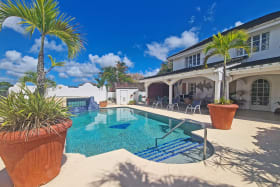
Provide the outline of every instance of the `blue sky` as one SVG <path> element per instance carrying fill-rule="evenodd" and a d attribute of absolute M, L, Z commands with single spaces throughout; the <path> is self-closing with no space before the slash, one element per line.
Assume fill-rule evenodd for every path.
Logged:
<path fill-rule="evenodd" d="M 58 61 L 63 61 L 67 62 L 65 67 L 54 69 L 48 76 L 61 84 L 70 85 L 75 85 L 87 81 L 93 81 L 101 67 L 112 65 L 117 60 L 122 60 L 128 65 L 130 73 L 142 73 L 146 76 L 155 74 L 158 70 L 162 61 L 168 56 L 216 33 L 278 10 L 280 6 L 280 1 L 272 0 L 261 1 L 253 0 L 237 0 L 233 1 L 225 0 L 218 0 L 214 1 L 210 0 L 177 0 L 169 1 L 165 0 L 157 1 L 146 0 L 138 1 L 124 0 L 114 1 L 105 0 L 79 1 L 82 3 L 72 0 L 60 0 L 60 7 L 61 11 L 73 16 L 80 25 L 80 32 L 83 33 L 86 40 L 86 49 L 81 52 L 75 59 L 67 59 L 67 48 L 61 41 L 55 38 L 48 37 L 46 43 L 45 50 L 45 55 L 51 54 Z M 3 29 L 0 33 L 0 81 L 8 81 L 14 83 L 25 71 L 36 70 L 38 50 L 39 34 L 35 33 L 32 37 L 25 35 L 21 26 L 16 23 L 20 20 L 16 18 L 11 18 L 5 21 Z M 46 56 L 45 62 L 48 68 L 49 61 Z"/>

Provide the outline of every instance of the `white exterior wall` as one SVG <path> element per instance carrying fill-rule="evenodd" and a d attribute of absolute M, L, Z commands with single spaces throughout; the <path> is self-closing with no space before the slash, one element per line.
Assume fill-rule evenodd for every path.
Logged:
<path fill-rule="evenodd" d="M 240 79 L 239 78 L 236 82 L 236 91 L 244 91 L 245 93 L 246 94 L 242 95 L 242 99 L 246 100 L 246 102 L 244 105 L 240 106 L 240 108 L 245 109 L 249 109 L 256 110 L 255 106 L 253 105 L 251 105 L 251 92 L 252 84 L 255 80 L 259 79 L 263 79 L 267 80 L 270 84 L 270 103 L 268 107 L 268 109 L 262 109 L 265 110 L 274 112 L 276 109 L 280 107 L 277 103 L 275 102 L 280 101 L 280 85 L 279 87 L 280 79 L 280 75 L 264 75 L 262 76 L 253 76 Z"/>
<path fill-rule="evenodd" d="M 270 49 L 262 51 L 261 49 L 259 50 L 261 51 L 252 53 L 251 56 L 245 61 L 248 62 L 258 60 L 275 57 L 280 56 L 280 23 L 278 24 L 273 26 L 269 26 L 265 28 L 262 28 L 266 25 L 265 24 L 261 25 L 250 30 L 248 30 L 249 36 L 253 36 L 267 32 L 271 33 L 270 34 L 269 39 L 269 48 Z M 173 62 L 173 71 L 174 71 L 185 68 L 185 58 L 188 56 L 199 53 L 200 51 L 201 57 L 200 63 L 203 64 L 203 62 L 205 55 L 203 52 L 204 45 L 196 48 L 189 51 L 187 51 L 183 54 L 177 55 L 181 57 L 174 57 Z M 224 60 L 222 56 L 214 56 L 208 59 L 208 64 L 215 62 L 223 61 Z M 237 57 L 236 50 L 234 49 L 233 48 L 230 52 L 231 57 L 233 58 Z"/>
<path fill-rule="evenodd" d="M 178 88 L 178 91 L 176 91 L 175 92 L 175 97 L 179 95 L 182 95 L 183 91 L 182 88 L 182 84 L 185 83 L 186 83 L 186 93 L 187 95 L 190 91 L 188 87 L 188 84 L 191 83 L 195 83 L 196 85 L 196 86 L 201 83 L 202 85 L 205 81 L 206 84 L 209 83 L 211 84 L 211 88 L 207 89 L 208 88 L 203 88 L 203 90 L 202 90 L 197 87 L 196 88 L 196 93 L 195 97 L 198 99 L 210 98 L 214 99 L 214 90 L 215 84 L 214 86 L 214 81 L 201 77 L 196 77 L 198 78 L 187 79 L 183 79 L 181 83 Z M 180 91 L 178 92 L 180 93 L 176 93 L 176 92 Z M 176 90 L 176 88 L 174 89 Z"/>
<path fill-rule="evenodd" d="M 55 88 L 51 88 L 47 89 L 47 96 L 52 97 L 52 96 L 61 97 L 71 98 L 76 97 L 91 97 L 93 96 L 95 101 L 98 103 L 101 101 L 107 100 L 107 92 L 105 87 L 101 88 L 96 87 L 89 83 L 85 83 L 84 85 L 77 87 L 70 87 L 62 85 L 57 85 L 57 87 Z M 9 89 L 9 93 L 14 92 L 18 92 L 20 91 L 19 84 L 16 84 L 16 85 L 12 87 Z M 35 89 L 35 86 L 26 86 L 32 91 L 36 90 Z"/>
<path fill-rule="evenodd" d="M 138 101 L 138 90 L 137 88 L 133 89 L 128 89 L 118 88 L 120 89 L 116 89 L 116 103 L 119 105 L 123 104 L 127 104 L 130 102 L 128 101 L 135 100 L 137 103 Z M 122 103 L 121 100 L 121 91 L 125 91 L 127 92 L 127 96 L 126 103 Z"/>
<path fill-rule="evenodd" d="M 111 98 L 115 98 L 116 100 L 116 92 L 108 92 L 108 97 L 107 95 L 108 99 Z"/>

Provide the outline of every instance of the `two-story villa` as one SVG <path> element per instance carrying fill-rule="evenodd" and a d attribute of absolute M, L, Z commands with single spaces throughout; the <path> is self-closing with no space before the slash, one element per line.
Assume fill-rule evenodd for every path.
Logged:
<path fill-rule="evenodd" d="M 269 111 L 273 112 L 280 107 L 277 102 L 280 101 L 280 10 L 248 22 L 224 32 L 221 34 L 225 34 L 235 29 L 245 29 L 250 35 L 249 43 L 252 51 L 250 57 L 241 49 L 230 51 L 232 59 L 227 66 L 227 78 L 228 82 L 227 89 L 228 97 L 240 105 L 240 108 L 247 109 Z M 142 81 L 145 85 L 147 96 L 152 99 L 165 96 L 169 98 L 169 103 L 172 104 L 172 98 L 178 97 L 183 98 L 191 93 L 193 97 L 202 101 L 202 103 L 206 104 L 220 98 L 220 90 L 222 82 L 223 67 L 222 69 L 223 58 L 220 56 L 214 56 L 208 60 L 208 67 L 206 70 L 203 65 L 204 55 L 203 50 L 207 44 L 212 40 L 212 36 L 190 47 L 168 57 L 168 61 L 173 63 L 173 71 L 162 75 L 157 75 L 145 78 Z"/>

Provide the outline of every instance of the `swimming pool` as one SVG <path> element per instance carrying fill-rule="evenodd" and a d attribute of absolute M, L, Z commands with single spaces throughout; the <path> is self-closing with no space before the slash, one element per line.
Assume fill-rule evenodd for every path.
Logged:
<path fill-rule="evenodd" d="M 130 108 L 109 108 L 79 114 L 72 118 L 73 122 L 73 126 L 68 131 L 66 142 L 66 153 L 79 153 L 87 156 L 91 156 L 123 148 L 139 156 L 144 158 L 148 156 L 154 157 L 158 154 L 154 151 L 155 143 L 155 138 L 161 137 L 182 121 L 143 111 Z M 196 146 L 193 151 L 201 150 L 201 140 L 193 140 L 191 131 L 201 129 L 201 125 L 186 122 L 164 139 L 158 141 L 158 146 L 163 148 L 162 152 L 177 150 L 184 145 L 187 149 L 188 144 Z M 162 162 L 181 163 L 190 162 L 187 158 L 182 159 L 182 154 L 177 154 L 175 159 L 174 157 L 162 160 Z"/>

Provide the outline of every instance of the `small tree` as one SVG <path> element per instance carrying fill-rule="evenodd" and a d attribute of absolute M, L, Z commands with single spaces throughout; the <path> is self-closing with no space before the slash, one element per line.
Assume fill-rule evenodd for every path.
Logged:
<path fill-rule="evenodd" d="M 25 72 L 24 76 L 19 79 L 19 82 L 24 85 L 29 82 L 30 83 L 32 83 L 38 87 L 37 84 L 38 75 L 37 72 L 36 72 L 28 71 L 30 72 Z M 51 62 L 51 65 L 49 69 L 45 72 L 44 73 L 45 75 L 49 73 L 53 68 L 58 67 L 64 66 L 65 62 L 56 62 L 54 58 L 50 55 L 48 55 L 49 58 Z M 46 78 L 45 81 L 44 85 L 44 89 L 52 87 L 56 87 L 56 82 L 50 79 Z"/>
<path fill-rule="evenodd" d="M 38 57 L 37 72 L 37 84 L 38 90 L 41 95 L 44 95 L 45 78 L 44 65 L 44 44 L 46 36 L 48 35 L 57 37 L 63 41 L 67 45 L 68 49 L 68 57 L 73 58 L 83 47 L 83 41 L 80 34 L 77 30 L 76 26 L 72 24 L 74 19 L 74 18 L 67 16 L 59 11 L 58 2 L 54 0 L 33 0 L 29 3 L 26 3 L 25 0 L 4 0 L 0 2 L 0 32 L 2 27 L 3 23 L 7 18 L 15 16 L 21 18 L 22 20 L 21 24 L 26 26 L 26 32 L 32 35 L 36 29 L 40 32 L 41 36 L 41 44 L 39 53 Z"/>
<path fill-rule="evenodd" d="M 248 42 L 249 36 L 246 31 L 242 30 L 233 30 L 235 31 L 231 31 L 225 35 L 223 35 L 220 33 L 216 34 L 218 35 L 213 35 L 213 40 L 208 44 L 204 50 L 204 52 L 206 55 L 204 59 L 204 63 L 206 68 L 207 68 L 207 62 L 210 57 L 218 55 L 218 56 L 222 56 L 224 58 L 223 69 L 223 81 L 222 94 L 222 98 L 225 99 L 226 97 L 226 83 L 227 85 L 226 76 L 226 65 L 229 60 L 231 60 L 230 51 L 230 49 L 241 49 L 245 50 L 248 55 L 250 55 L 250 46 L 248 46 Z"/>
<path fill-rule="evenodd" d="M 100 71 L 98 78 L 94 79 L 97 81 L 97 86 L 100 87 L 104 86 L 104 85 L 108 88 L 112 88 L 118 83 L 129 83 L 133 82 L 133 79 L 127 73 L 128 68 L 124 62 L 116 62 L 116 66 L 114 67 L 111 66 L 103 68 L 102 71 L 101 73 Z"/>

